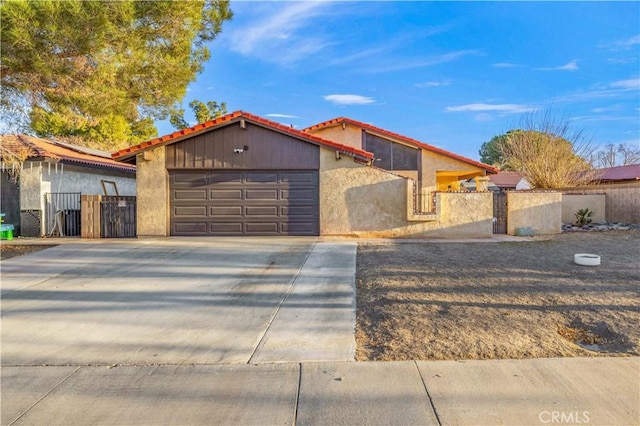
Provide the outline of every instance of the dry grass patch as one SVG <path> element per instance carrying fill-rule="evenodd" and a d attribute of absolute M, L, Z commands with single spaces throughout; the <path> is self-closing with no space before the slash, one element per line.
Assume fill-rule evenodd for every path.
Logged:
<path fill-rule="evenodd" d="M 551 239 L 519 243 L 431 243 L 427 241 L 406 243 L 361 244 L 358 249 L 357 272 L 357 360 L 486 359 L 640 354 L 640 255 L 640 230 L 599 233 L 564 233 Z M 602 264 L 597 267 L 579 266 L 572 261 L 575 253 L 594 253 L 602 256 Z"/>

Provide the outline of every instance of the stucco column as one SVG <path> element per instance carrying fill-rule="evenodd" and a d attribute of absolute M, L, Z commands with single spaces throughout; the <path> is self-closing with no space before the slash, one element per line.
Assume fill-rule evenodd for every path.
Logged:
<path fill-rule="evenodd" d="M 486 191 L 488 190 L 489 178 L 488 176 L 478 176 L 474 179 L 476 183 L 476 191 Z"/>

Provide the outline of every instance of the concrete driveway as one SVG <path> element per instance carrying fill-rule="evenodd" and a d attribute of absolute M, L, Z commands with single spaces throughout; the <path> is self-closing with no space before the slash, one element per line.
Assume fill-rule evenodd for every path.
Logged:
<path fill-rule="evenodd" d="M 116 365 L 249 363 L 301 361 L 341 361 L 354 359 L 355 295 L 354 287 L 356 244 L 349 242 L 317 242 L 315 238 L 170 238 L 93 243 L 68 244 L 4 261 L 1 266 L 2 300 L 2 366 L 73 365 Z"/>

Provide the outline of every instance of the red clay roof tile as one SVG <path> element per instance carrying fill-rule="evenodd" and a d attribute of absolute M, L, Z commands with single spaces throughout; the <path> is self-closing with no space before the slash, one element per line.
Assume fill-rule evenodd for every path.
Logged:
<path fill-rule="evenodd" d="M 329 147 L 338 150 L 345 154 L 369 160 L 373 158 L 373 154 L 366 151 L 348 146 L 301 131 L 244 111 L 236 111 L 225 116 L 181 130 L 118 151 L 111 154 L 113 159 L 121 161 L 131 157 L 136 154 L 151 147 L 165 145 L 191 135 L 194 135 L 202 130 L 219 126 L 230 122 L 236 119 L 242 118 L 291 135 L 318 145 Z"/>

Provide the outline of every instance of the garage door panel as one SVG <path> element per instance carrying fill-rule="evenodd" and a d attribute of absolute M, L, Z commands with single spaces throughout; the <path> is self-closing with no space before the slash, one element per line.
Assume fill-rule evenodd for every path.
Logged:
<path fill-rule="evenodd" d="M 242 185 L 244 182 L 244 174 L 240 172 L 230 173 L 217 173 L 214 172 L 205 174 L 206 180 L 208 184 L 215 184 Z"/>
<path fill-rule="evenodd" d="M 207 200 L 207 191 L 203 189 L 204 190 L 189 190 L 181 189 L 174 191 L 174 198 L 177 200 Z"/>
<path fill-rule="evenodd" d="M 222 234 L 237 235 L 243 233 L 243 222 L 210 222 L 210 230 L 209 234 L 222 235 Z"/>
<path fill-rule="evenodd" d="M 174 206 L 174 216 L 183 216 L 198 217 L 207 217 L 207 210 L 206 206 Z"/>
<path fill-rule="evenodd" d="M 308 185 L 313 185 L 317 184 L 317 174 L 314 172 L 287 172 L 282 174 L 280 178 L 280 182 L 285 183 L 285 182 L 293 186 Z"/>
<path fill-rule="evenodd" d="M 245 189 L 245 199 L 248 200 L 274 200 L 272 201 L 278 200 L 278 189 L 270 189 L 266 190 L 260 189 Z"/>
<path fill-rule="evenodd" d="M 249 234 L 272 234 L 277 235 L 279 232 L 279 227 L 277 222 L 247 222 L 245 231 Z"/>
<path fill-rule="evenodd" d="M 207 222 L 180 222 L 174 224 L 173 230 L 176 234 L 183 235 L 207 235 Z"/>
<path fill-rule="evenodd" d="M 243 189 L 213 189 L 209 191 L 209 200 L 243 200 Z"/>
<path fill-rule="evenodd" d="M 243 210 L 242 206 L 209 206 L 210 217 L 243 217 Z"/>
<path fill-rule="evenodd" d="M 267 183 L 278 182 L 278 173 L 270 173 L 252 172 L 250 173 L 246 173 L 246 183 Z"/>
<path fill-rule="evenodd" d="M 319 188 L 317 171 L 235 171 L 203 170 L 198 173 L 192 172 L 170 171 L 171 193 L 171 235 L 319 235 Z"/>
<path fill-rule="evenodd" d="M 264 216 L 279 217 L 279 211 L 278 206 L 246 206 L 246 217 L 255 216 Z"/>
<path fill-rule="evenodd" d="M 290 200 L 296 202 L 309 202 L 315 199 L 316 193 L 313 189 L 289 189 L 287 190 L 282 190 L 280 195 L 281 199 L 286 200 Z"/>

